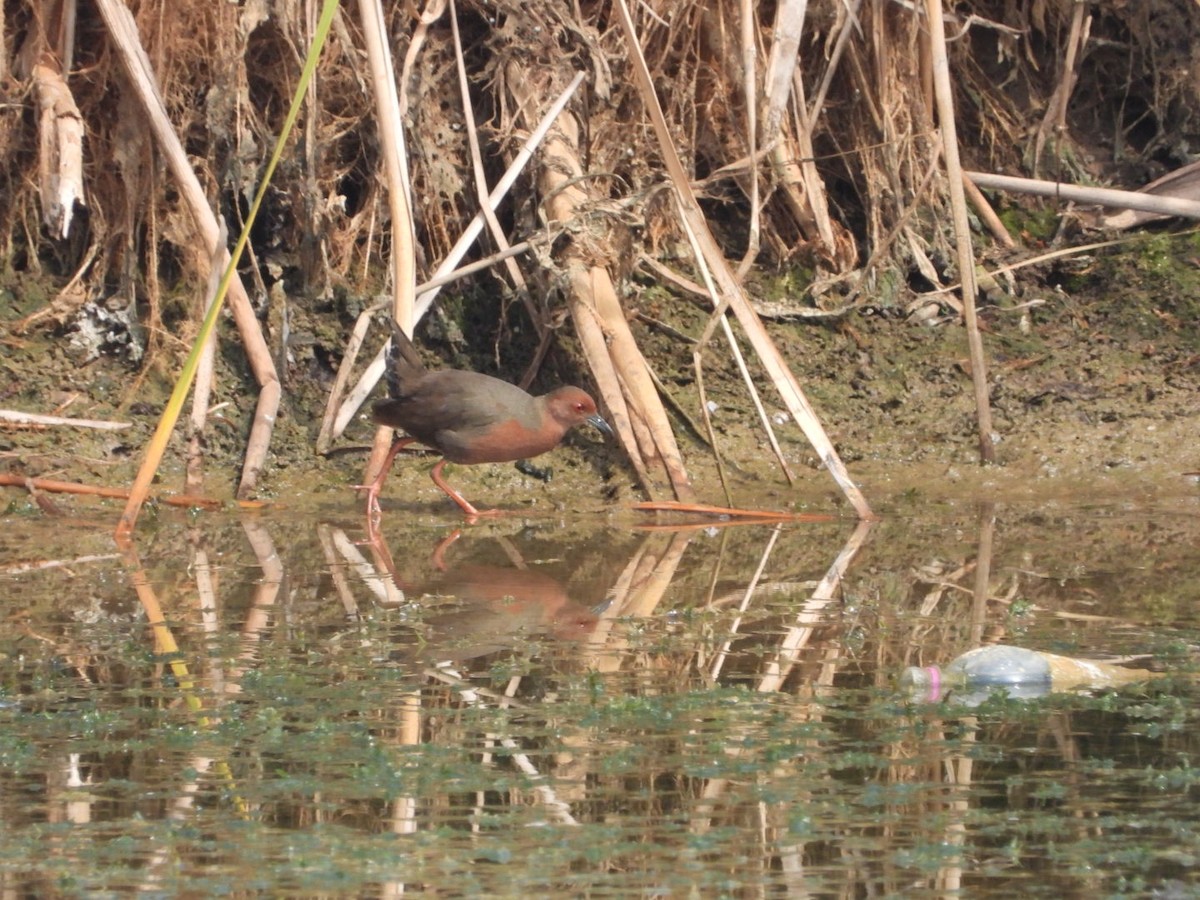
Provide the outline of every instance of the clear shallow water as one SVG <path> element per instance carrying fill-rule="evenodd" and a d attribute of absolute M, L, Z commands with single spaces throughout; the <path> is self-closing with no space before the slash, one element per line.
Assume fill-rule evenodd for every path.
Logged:
<path fill-rule="evenodd" d="M 642 531 L 626 522 L 501 520 L 454 533 L 457 520 L 413 519 L 389 509 L 378 546 L 366 545 L 360 520 L 283 512 L 247 517 L 165 515 L 140 529 L 133 554 L 120 555 L 108 536 L 115 512 L 69 523 L 15 510 L 0 528 L 0 700 L 0 881 L 6 889 L 43 895 L 392 894 L 422 890 L 448 896 L 943 896 L 1077 895 L 1190 897 L 1200 893 L 1200 778 L 1194 648 L 1200 628 L 1200 526 L 1193 501 L 1151 505 L 945 505 L 896 511 L 868 530 L 851 521 Z M 1169 677 L 1116 691 L 1055 695 L 1035 701 L 991 700 L 977 708 L 912 702 L 894 687 L 905 665 L 944 662 L 984 640 L 1071 654 L 1144 654 Z"/>

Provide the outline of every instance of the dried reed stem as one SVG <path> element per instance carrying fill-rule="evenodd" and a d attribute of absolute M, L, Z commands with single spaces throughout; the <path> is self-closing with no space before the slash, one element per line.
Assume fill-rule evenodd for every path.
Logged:
<path fill-rule="evenodd" d="M 203 487 L 203 438 L 214 380 L 214 362 L 217 339 L 217 333 L 214 328 L 207 336 L 199 359 L 192 397 L 192 411 L 189 421 L 190 433 L 185 475 L 185 492 L 189 494 L 199 493 Z M 213 256 L 206 294 L 208 301 L 205 305 L 207 311 L 218 298 L 218 291 L 224 268 L 219 262 L 219 257 Z M 222 219 L 218 242 L 224 246 L 227 239 L 226 225 Z"/>
<path fill-rule="evenodd" d="M 1059 200 L 1136 210 L 1164 215 L 1200 219 L 1200 202 L 1176 197 L 1164 196 L 1136 191 L 1128 191 L 978 172 L 969 171 L 964 173 L 968 178 L 981 188 L 1003 190 L 1054 198 Z"/>
<path fill-rule="evenodd" d="M 191 213 L 204 246 L 210 255 L 218 256 L 224 265 L 230 258 L 227 249 L 219 243 L 220 228 L 199 180 L 169 119 L 149 60 L 140 42 L 136 25 L 129 10 L 118 0 L 97 0 L 97 4 L 156 140 L 186 205 Z M 264 465 L 281 399 L 282 390 L 270 351 L 247 293 L 239 278 L 235 276 L 230 283 L 229 296 L 230 306 L 249 362 L 260 389 L 246 450 L 246 457 L 237 493 L 238 498 L 248 497 L 256 487 L 258 477 Z"/>
<path fill-rule="evenodd" d="M 982 463 L 990 463 L 996 459 L 987 381 L 987 364 L 975 310 L 976 289 L 975 268 L 954 114 L 953 96 L 942 14 L 942 0 L 927 0 L 926 8 L 929 30 L 932 73 L 940 128 L 942 136 L 942 150 L 947 172 L 947 185 L 950 198 L 956 235 L 957 259 L 962 286 L 963 314 L 968 340 L 975 397 L 980 455 Z"/>

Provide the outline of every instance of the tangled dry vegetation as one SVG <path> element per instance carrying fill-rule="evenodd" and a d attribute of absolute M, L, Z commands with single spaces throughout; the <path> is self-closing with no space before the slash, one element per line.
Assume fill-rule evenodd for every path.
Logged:
<path fill-rule="evenodd" d="M 784 317 L 841 313 L 860 303 L 902 309 L 915 293 L 957 284 L 956 246 L 935 101 L 934 59 L 923 4 L 874 0 L 760 3 L 689 0 L 573 4 L 488 0 L 406 3 L 345 5 L 337 13 L 297 125 L 239 268 L 246 299 L 233 311 L 263 392 L 240 492 L 252 493 L 288 373 L 276 370 L 298 318 L 317 335 L 345 335 L 356 313 L 410 276 L 420 283 L 436 272 L 558 97 L 568 104 L 482 230 L 488 235 L 471 258 L 529 240 L 529 251 L 473 275 L 476 304 L 458 315 L 498 348 L 518 329 L 537 336 L 534 367 L 568 317 L 644 489 L 688 498 L 691 489 L 647 364 L 629 331 L 619 299 L 631 278 L 646 277 L 731 307 L 720 321 L 729 345 L 697 349 L 697 380 L 702 390 L 701 353 L 740 353 L 729 321 L 735 319 L 797 420 L 808 405 L 750 311 L 731 298 L 751 271 L 802 271 L 805 293 L 764 311 Z M 235 235 L 243 223 L 312 42 L 316 12 L 292 2 L 201 3 L 23 0 L 7 3 L 0 66 L 0 255 L 19 307 L 13 334 L 43 327 L 94 334 L 96 352 L 127 352 L 140 372 L 165 357 L 171 365 L 198 331 L 217 242 L 215 211 Z M 960 149 L 966 169 L 1140 185 L 1182 161 L 1197 131 L 1196 6 L 1186 1 L 1139 3 L 1026 0 L 956 4 L 944 16 Z M 373 69 L 371 8 L 392 53 L 404 142 L 400 166 L 411 201 L 411 229 L 400 229 L 389 176 L 380 75 Z M 976 191 L 977 243 L 988 252 L 1012 237 Z M 729 265 L 730 279 L 707 273 L 697 222 Z M 168 137 L 152 124 L 155 96 L 180 152 L 172 161 Z M 321 440 L 327 445 L 348 415 L 331 405 Z M 818 444 L 819 424 L 804 428 L 837 478 L 836 453 Z M 39 278 L 56 284 L 56 295 L 35 301 L 27 287 Z M 641 51 L 631 50 L 625 8 Z M 671 174 L 674 153 L 687 185 Z"/>

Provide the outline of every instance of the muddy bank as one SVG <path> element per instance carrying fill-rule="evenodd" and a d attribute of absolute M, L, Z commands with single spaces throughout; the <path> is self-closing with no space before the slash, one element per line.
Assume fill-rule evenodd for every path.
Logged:
<path fill-rule="evenodd" d="M 1050 271 L 982 310 L 1000 465 L 979 469 L 964 331 L 949 315 L 918 325 L 902 309 L 864 306 L 834 323 L 773 322 L 770 327 L 855 478 L 878 498 L 915 492 L 935 496 L 982 490 L 1009 495 L 1196 491 L 1187 473 L 1200 470 L 1196 433 L 1200 406 L 1200 293 L 1194 262 L 1195 238 L 1162 238 L 1118 255 L 1092 260 L 1081 274 Z M 131 422 L 125 432 L 4 428 L 0 433 L 0 463 L 5 471 L 111 485 L 128 484 L 166 400 L 182 349 L 136 366 L 115 350 L 87 360 L 75 333 L 47 331 L 15 336 L 6 329 L 30 305 L 31 287 L 10 281 L 0 304 L 5 351 L 0 361 L 0 408 Z M 328 457 L 320 459 L 312 449 L 347 318 L 315 304 L 298 312 L 286 368 L 285 398 L 259 495 L 268 499 L 310 495 L 351 509 L 373 428 L 362 414 Z M 798 483 L 790 489 L 779 471 L 726 348 L 715 342 L 706 353 L 704 374 L 721 453 L 729 466 L 739 501 L 840 508 L 841 499 L 802 434 L 768 392 L 763 397 Z M 539 461 L 553 476 L 542 482 L 505 465 L 453 468 L 454 483 L 481 504 L 530 509 L 597 508 L 641 497 L 616 445 L 582 432 Z M 639 341 L 668 392 L 696 423 L 700 421 L 689 344 L 680 336 L 701 334 L 705 312 L 646 285 L 628 303 Z M 227 498 L 236 479 L 254 396 L 231 328 L 223 334 L 213 420 L 207 438 L 208 493 Z M 469 341 L 443 320 L 417 332 L 428 358 L 517 379 L 524 363 L 517 349 L 506 350 L 498 367 L 493 334 Z M 386 491 L 391 503 L 439 514 L 449 507 L 427 478 L 430 457 L 401 458 Z M 723 500 L 710 452 L 682 418 L 676 420 L 690 474 L 704 499 Z M 570 381 L 588 386 L 576 363 L 571 337 L 566 334 L 539 375 L 535 390 Z M 180 430 L 159 476 L 162 490 L 181 486 L 184 438 Z M 26 499 L 10 491 L 6 501 L 19 508 Z"/>

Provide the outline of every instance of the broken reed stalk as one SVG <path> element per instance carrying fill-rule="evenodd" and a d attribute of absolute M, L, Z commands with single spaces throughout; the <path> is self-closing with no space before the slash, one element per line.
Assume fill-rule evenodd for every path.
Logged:
<path fill-rule="evenodd" d="M 235 261 L 219 242 L 220 226 L 169 118 L 149 59 L 142 45 L 131 12 L 118 0 L 97 0 L 97 5 L 134 90 L 146 114 L 152 132 L 184 202 L 191 213 L 203 245 L 211 255 L 218 256 L 232 274 Z M 230 306 L 252 370 L 260 390 L 246 450 L 246 458 L 236 495 L 243 499 L 254 490 L 265 460 L 282 394 L 282 390 L 271 355 L 245 288 L 237 277 L 229 277 Z M 118 528 L 118 534 L 129 534 L 162 456 L 194 371 L 194 366 L 177 384 L 178 403 L 173 394 L 133 485 L 130 500 Z M 321 22 L 331 18 L 335 0 L 327 0 Z M 265 192 L 270 165 L 259 188 L 260 195 Z M 310 51 L 311 67 L 315 68 L 315 55 Z M 275 152 L 277 160 L 282 141 Z"/>
<path fill-rule="evenodd" d="M 794 420 L 799 424 L 833 478 L 861 518 L 874 518 L 867 500 L 850 476 L 799 385 L 746 296 L 707 225 L 675 147 L 655 91 L 649 70 L 641 53 L 637 35 L 625 0 L 616 0 L 617 19 L 625 35 L 634 76 L 657 137 L 661 153 L 682 210 L 700 245 L 702 254 L 711 270 L 723 298 L 727 299 Z"/>
<path fill-rule="evenodd" d="M 609 353 L 604 331 L 598 319 L 589 308 L 570 299 L 568 303 L 584 355 L 612 424 L 641 485 L 650 497 L 655 495 L 655 482 L 641 448 L 652 447 L 652 440 L 646 432 L 642 421 L 630 408 L 626 400 L 616 365 Z M 571 292 L 573 297 L 581 290 L 586 294 L 589 285 L 581 284 Z"/>
<path fill-rule="evenodd" d="M 82 117 L 54 54 L 45 52 L 32 69 L 31 78 L 39 114 L 38 125 L 39 159 L 39 192 L 42 208 L 43 222 L 49 231 L 61 238 L 69 237 L 75 202 L 83 203 L 85 198 L 82 176 L 84 131 Z"/>
<path fill-rule="evenodd" d="M 996 460 L 987 379 L 987 364 L 975 309 L 976 294 L 975 266 L 957 137 L 952 89 L 942 13 L 942 0 L 926 0 L 926 20 L 929 26 L 930 66 L 932 72 L 943 155 L 947 173 L 947 187 L 951 203 L 956 238 L 957 260 L 962 287 L 963 316 L 967 334 L 976 407 L 980 461 L 987 464 Z"/>
<path fill-rule="evenodd" d="M 388 44 L 386 21 L 380 0 L 365 0 L 359 4 L 374 92 L 391 224 L 391 244 L 393 304 L 392 316 L 406 334 L 411 336 L 415 325 L 414 315 L 416 272 L 415 230 L 412 212 L 412 195 L 394 70 Z M 379 473 L 393 440 L 393 429 L 380 424 L 377 428 L 371 452 L 365 468 L 364 484 L 371 484 Z"/>
<path fill-rule="evenodd" d="M 966 171 L 964 175 L 981 188 L 1024 193 L 1078 203 L 1120 208 L 1164 215 L 1200 219 L 1200 202 L 1176 197 L 1155 195 L 1141 191 L 1130 191 L 1071 184 L 972 171 Z"/>
<path fill-rule="evenodd" d="M 639 455 L 644 476 L 643 485 L 650 496 L 654 497 L 657 481 L 651 468 L 656 464 L 666 476 L 676 499 L 691 500 L 694 496 L 672 428 L 641 352 L 625 318 L 610 275 L 606 268 L 575 259 L 565 262 L 570 290 L 566 298 L 581 341 L 586 333 L 589 362 L 603 367 L 610 362 L 617 395 L 625 405 L 627 421 L 636 440 L 625 446 L 630 457 Z M 562 171 L 548 167 L 542 170 L 543 179 L 555 181 Z M 561 161 L 569 158 L 577 164 L 579 158 L 572 155 L 547 157 Z M 603 391 L 606 404 L 614 401 L 611 386 L 607 392 Z M 574 212 L 560 206 L 560 211 L 570 217 Z"/>
<path fill-rule="evenodd" d="M 214 377 L 214 360 L 218 333 L 213 328 L 204 338 L 198 364 L 192 399 L 192 410 L 189 422 L 190 431 L 185 472 L 185 494 L 198 494 L 203 488 L 203 435 L 206 424 Z M 213 304 L 218 302 L 220 283 L 223 271 L 219 256 L 214 255 L 211 260 L 205 307 L 206 317 Z M 224 246 L 228 238 L 226 224 L 222 219 L 217 243 Z"/>
<path fill-rule="evenodd" d="M 758 110 L 757 35 L 755 29 L 755 10 L 758 5 L 754 0 L 741 0 L 740 8 L 741 32 L 740 36 L 743 68 L 742 75 L 746 121 L 746 136 L 750 158 L 754 159 L 757 155 L 758 135 Z M 761 243 L 761 220 L 759 167 L 753 164 L 749 169 L 750 187 L 749 201 L 750 213 L 747 248 L 736 270 L 739 279 L 743 279 L 750 270 L 758 256 Z"/>

